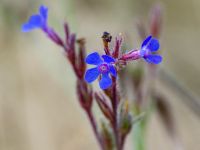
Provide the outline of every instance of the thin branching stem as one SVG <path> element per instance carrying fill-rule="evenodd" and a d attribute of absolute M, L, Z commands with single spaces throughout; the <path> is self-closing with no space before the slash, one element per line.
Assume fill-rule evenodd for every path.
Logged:
<path fill-rule="evenodd" d="M 101 139 L 100 135 L 97 128 L 97 124 L 95 120 L 92 112 L 90 111 L 92 110 L 86 111 L 87 113 L 87 115 L 89 119 L 91 125 L 96 138 L 98 142 L 101 149 L 102 150 L 104 150 L 104 146 Z"/>

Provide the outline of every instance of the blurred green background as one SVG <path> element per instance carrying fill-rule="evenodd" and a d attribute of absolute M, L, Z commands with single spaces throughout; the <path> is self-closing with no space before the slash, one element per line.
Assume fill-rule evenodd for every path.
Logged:
<path fill-rule="evenodd" d="M 137 31 L 136 25 L 137 21 L 141 19 L 148 24 L 149 10 L 155 3 L 160 2 L 164 9 L 163 18 L 164 16 L 163 31 L 161 37 L 161 48 L 164 60 L 161 67 L 174 76 L 175 81 L 179 83 L 190 93 L 196 97 L 195 101 L 186 97 L 183 92 L 177 91 L 173 84 L 167 84 L 167 82 L 159 82 L 159 87 L 167 96 L 171 104 L 177 129 L 183 149 L 188 150 L 200 150 L 200 120 L 197 112 L 192 109 L 200 110 L 198 106 L 200 102 L 199 98 L 200 94 L 200 58 L 199 42 L 200 28 L 200 0 L 194 0 L 127 0 L 60 0 L 54 1 L 46 0 L 42 1 L 38 0 L 0 0 L 0 150 L 84 150 L 93 150 L 98 148 L 86 116 L 79 106 L 75 93 L 75 78 L 71 68 L 62 53 L 61 49 L 52 43 L 42 32 L 38 30 L 28 33 L 21 33 L 21 27 L 22 23 L 26 22 L 29 16 L 37 11 L 40 4 L 43 4 L 49 7 L 49 24 L 64 37 L 62 25 L 64 21 L 67 21 L 72 31 L 78 33 L 78 37 L 85 37 L 87 42 L 86 44 L 88 51 L 98 50 L 102 50 L 103 46 L 100 38 L 103 31 L 109 31 L 114 37 L 120 33 L 124 35 L 127 48 L 139 47 L 141 41 Z M 175 149 L 173 143 L 162 125 L 161 126 L 159 116 L 155 113 L 152 118 L 147 133 L 148 141 L 147 139 L 148 150 L 167 150 Z M 131 149 L 131 136 L 129 136 L 126 149 Z M 191 103 L 196 104 L 194 109 Z"/>

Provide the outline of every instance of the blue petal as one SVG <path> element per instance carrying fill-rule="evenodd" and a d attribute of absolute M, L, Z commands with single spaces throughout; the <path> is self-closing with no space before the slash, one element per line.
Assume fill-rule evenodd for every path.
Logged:
<path fill-rule="evenodd" d="M 44 18 L 42 19 L 47 20 L 48 16 L 48 8 L 43 5 L 41 5 L 39 9 L 40 15 Z"/>
<path fill-rule="evenodd" d="M 102 55 L 102 57 L 104 60 L 104 61 L 108 63 L 115 62 L 115 59 L 110 56 L 106 55 Z"/>
<path fill-rule="evenodd" d="M 153 36 L 148 36 L 143 42 L 141 46 L 141 48 L 142 48 L 148 44 L 152 37 Z"/>
<path fill-rule="evenodd" d="M 40 15 L 32 15 L 29 20 L 28 22 L 30 22 L 28 23 L 36 27 L 41 27 L 42 25 L 42 19 Z"/>
<path fill-rule="evenodd" d="M 22 25 L 22 31 L 25 32 L 31 31 L 32 29 L 36 29 L 34 28 L 36 27 L 28 23 L 26 23 Z"/>
<path fill-rule="evenodd" d="M 117 76 L 117 73 L 115 67 L 112 65 L 110 65 L 110 70 L 109 70 L 111 74 L 115 77 Z"/>
<path fill-rule="evenodd" d="M 85 60 L 87 64 L 90 64 L 97 65 L 103 62 L 98 53 L 96 52 L 89 54 L 86 58 Z"/>
<path fill-rule="evenodd" d="M 27 32 L 35 28 L 39 28 L 42 27 L 42 20 L 40 16 L 38 15 L 32 15 L 29 19 L 27 23 L 26 23 L 22 26 L 22 30 L 23 32 Z"/>
<path fill-rule="evenodd" d="M 162 59 L 163 58 L 159 55 L 147 55 L 149 56 L 145 57 L 145 59 L 148 63 L 157 64 L 161 63 Z"/>
<path fill-rule="evenodd" d="M 102 74 L 102 77 L 100 81 L 99 80 L 99 85 L 101 89 L 105 89 L 109 88 L 112 84 L 112 82 L 111 78 L 110 78 L 108 73 L 104 74 Z"/>
<path fill-rule="evenodd" d="M 94 82 L 92 81 L 96 80 L 100 73 L 99 72 L 97 66 L 96 68 L 88 69 L 85 74 L 85 80 L 89 83 Z"/>
<path fill-rule="evenodd" d="M 147 46 L 150 51 L 157 51 L 159 48 L 160 47 L 159 42 L 156 38 L 152 38 L 148 45 L 149 46 Z"/>

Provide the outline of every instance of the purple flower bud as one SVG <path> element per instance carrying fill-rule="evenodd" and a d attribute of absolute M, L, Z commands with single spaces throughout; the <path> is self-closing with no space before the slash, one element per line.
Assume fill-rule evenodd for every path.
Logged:
<path fill-rule="evenodd" d="M 114 49 L 112 55 L 114 58 L 118 58 L 120 54 L 121 47 L 122 43 L 122 38 L 123 37 L 119 36 L 117 37 L 116 37 Z"/>
<path fill-rule="evenodd" d="M 141 58 L 140 50 L 131 50 L 130 52 L 126 53 L 123 55 L 122 56 L 120 59 L 121 60 L 127 61 L 136 60 Z"/>

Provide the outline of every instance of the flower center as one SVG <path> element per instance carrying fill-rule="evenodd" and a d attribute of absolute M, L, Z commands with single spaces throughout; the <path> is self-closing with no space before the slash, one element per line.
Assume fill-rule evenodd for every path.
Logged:
<path fill-rule="evenodd" d="M 101 73 L 105 73 L 109 71 L 109 67 L 108 64 L 105 63 L 100 65 L 99 66 L 98 68 Z"/>
<path fill-rule="evenodd" d="M 147 49 L 144 48 L 140 50 L 140 55 L 141 57 L 145 57 L 149 55 L 150 53 L 151 55 L 151 51 L 148 49 Z"/>

